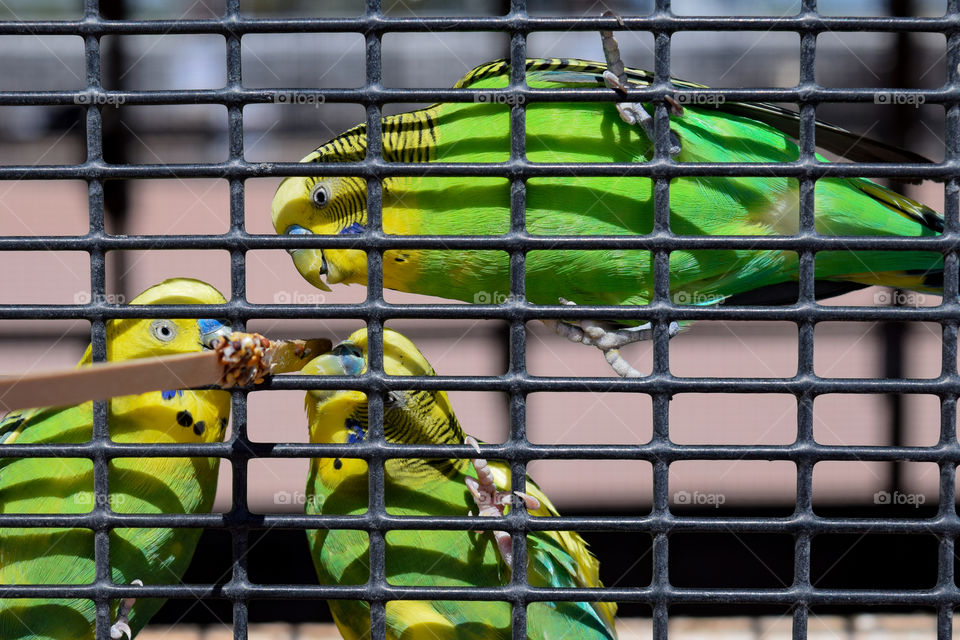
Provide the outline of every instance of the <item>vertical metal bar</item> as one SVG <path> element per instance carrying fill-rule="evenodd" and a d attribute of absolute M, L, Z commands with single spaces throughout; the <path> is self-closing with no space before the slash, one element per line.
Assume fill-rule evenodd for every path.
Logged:
<path fill-rule="evenodd" d="M 386 602 L 381 592 L 387 587 L 385 564 L 385 533 L 381 519 L 386 514 L 384 460 L 379 457 L 368 461 L 369 504 L 367 510 L 373 522 L 368 530 L 370 571 L 368 585 L 378 596 L 370 599 L 370 637 L 374 640 L 386 640 Z M 367 248 L 367 298 L 365 302 L 368 343 L 368 374 L 379 380 L 383 380 L 383 288 L 382 251 Z M 382 31 L 377 29 L 365 32 L 366 70 L 365 91 L 374 96 L 382 88 Z M 383 156 L 381 119 L 382 103 L 377 97 L 366 104 L 367 128 L 367 151 L 364 162 L 377 166 L 384 161 Z M 379 175 L 367 180 L 367 233 L 377 237 L 383 237 L 382 213 L 382 181 Z M 380 384 L 374 393 L 367 393 L 368 407 L 368 426 L 367 441 L 380 444 L 384 443 L 384 390 Z M 366 18 L 375 20 L 382 17 L 381 0 L 366 0 Z"/>
<path fill-rule="evenodd" d="M 249 523 L 251 515 L 247 501 L 250 443 L 248 435 L 247 392 L 241 389 L 231 392 L 232 427 L 231 434 L 231 453 L 232 507 L 230 516 L 236 524 L 231 529 L 232 574 L 230 588 L 233 598 L 233 631 L 235 640 L 246 640 L 249 633 L 249 602 L 246 591 L 250 584 L 248 564 L 249 548 Z M 241 163 L 244 158 L 243 104 L 231 101 L 227 104 L 228 126 L 228 158 L 231 163 Z M 238 242 L 230 249 L 231 306 L 246 303 L 246 248 Z M 226 34 L 226 54 L 227 88 L 239 90 L 242 86 L 242 72 L 241 37 L 237 32 L 231 31 Z M 244 232 L 245 184 L 242 178 L 232 177 L 229 182 L 230 232 Z M 225 20 L 236 21 L 240 19 L 240 0 L 227 0 Z M 247 317 L 243 314 L 234 314 L 229 318 L 236 330 L 245 330 Z"/>
<path fill-rule="evenodd" d="M 527 596 L 529 589 L 527 574 L 527 543 L 525 527 L 528 516 L 524 508 L 512 508 L 509 517 L 518 529 L 511 534 L 513 571 L 510 584 L 514 595 L 512 613 L 512 636 L 514 640 L 524 640 L 527 636 Z M 530 445 L 526 433 L 526 393 L 512 389 L 509 395 L 510 421 L 509 447 L 515 451 L 522 452 Z M 508 375 L 526 378 L 528 374 L 526 366 L 526 326 L 522 319 L 515 317 L 509 323 L 509 366 Z M 522 89 L 526 87 L 526 62 L 527 34 L 526 30 L 510 29 L 510 89 Z M 525 101 L 513 100 L 510 109 L 511 165 L 526 163 L 526 138 Z M 526 181 L 515 176 L 510 178 L 511 198 L 511 233 L 526 234 Z M 525 250 L 512 248 L 509 253 L 510 265 L 510 305 L 515 305 L 521 300 L 525 300 Z M 511 462 L 511 489 L 524 492 L 527 460 L 514 458 Z M 526 0 L 512 0 L 510 18 L 527 18 Z"/>
<path fill-rule="evenodd" d="M 795 536 L 793 588 L 805 595 L 811 591 L 810 575 L 811 571 L 811 535 L 806 531 Z M 797 495 L 795 513 L 797 517 L 812 518 L 812 478 L 815 459 L 804 455 L 797 463 Z M 816 145 L 815 136 L 816 104 L 800 102 L 800 162 L 814 162 Z M 799 234 L 807 236 L 815 233 L 815 181 L 805 177 L 799 181 Z M 806 320 L 798 323 L 798 375 L 814 379 L 814 323 Z M 799 287 L 798 304 L 810 308 L 815 307 L 815 254 L 809 251 L 801 251 L 799 255 Z M 816 87 L 815 70 L 817 32 L 807 30 L 800 33 L 801 41 L 799 87 Z M 802 393 L 797 396 L 797 443 L 808 446 L 814 444 L 813 431 L 814 393 Z M 793 608 L 793 638 L 799 640 L 807 637 L 810 602 L 804 597 L 799 597 Z M 816 0 L 804 0 L 801 13 L 817 18 Z"/>
<path fill-rule="evenodd" d="M 671 587 L 669 579 L 669 534 L 661 527 L 654 535 L 652 547 L 654 601 L 653 606 L 653 640 L 667 640 L 669 619 L 669 600 L 667 595 Z M 669 517 L 669 462 L 659 458 L 653 464 L 653 516 L 662 522 Z M 655 233 L 670 233 L 670 179 L 656 174 L 653 179 L 654 214 L 653 229 Z M 670 122 L 666 102 L 657 99 L 654 110 L 654 161 L 672 163 L 669 151 L 670 143 Z M 668 87 L 671 75 L 671 33 L 657 30 L 654 34 L 654 87 Z M 669 359 L 669 321 L 658 319 L 654 323 L 653 361 L 652 376 L 670 378 Z M 658 249 L 652 255 L 654 292 L 653 302 L 658 304 L 670 301 L 670 251 Z M 669 394 L 656 393 L 652 395 L 652 415 L 653 423 L 652 444 L 669 446 Z M 670 0 L 656 0 L 655 12 L 658 16 L 673 17 Z"/>
<path fill-rule="evenodd" d="M 111 623 L 111 602 L 108 589 L 111 583 L 109 526 L 101 524 L 94 528 L 94 546 L 95 582 L 97 586 L 95 632 L 97 640 L 109 640 Z M 109 442 L 108 405 L 107 401 L 96 401 L 93 406 L 92 442 L 100 445 L 92 456 L 94 487 L 93 513 L 100 516 L 107 514 L 109 501 L 109 462 L 101 446 Z M 89 248 L 91 297 L 91 307 L 102 307 L 91 312 L 91 342 L 93 362 L 106 361 L 106 328 L 102 308 L 105 299 L 105 256 L 102 248 L 94 244 Z M 87 164 L 101 164 L 103 156 L 102 117 L 99 106 L 90 100 L 85 111 Z M 104 231 L 104 196 L 102 179 L 90 179 L 88 183 L 88 205 L 91 236 L 102 238 Z M 100 33 L 90 33 L 84 36 L 87 90 L 101 88 Z M 98 0 L 84 0 L 84 19 L 95 21 L 100 19 Z"/>

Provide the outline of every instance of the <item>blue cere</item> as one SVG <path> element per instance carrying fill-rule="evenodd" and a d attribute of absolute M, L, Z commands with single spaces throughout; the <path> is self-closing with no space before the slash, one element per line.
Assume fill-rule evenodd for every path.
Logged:
<path fill-rule="evenodd" d="M 354 235 L 363 233 L 365 229 L 363 226 L 356 222 L 354 222 L 344 229 L 340 231 L 338 235 Z"/>
<path fill-rule="evenodd" d="M 211 334 L 220 330 L 225 325 L 221 322 L 213 319 L 198 319 L 197 322 L 201 334 Z"/>
<path fill-rule="evenodd" d="M 161 392 L 162 400 L 170 400 L 178 396 L 182 396 L 183 392 L 182 390 L 167 390 Z"/>
<path fill-rule="evenodd" d="M 345 424 L 346 428 L 351 432 L 348 437 L 348 443 L 351 444 L 361 442 L 365 437 L 365 432 L 359 421 L 352 419 L 346 419 Z"/>

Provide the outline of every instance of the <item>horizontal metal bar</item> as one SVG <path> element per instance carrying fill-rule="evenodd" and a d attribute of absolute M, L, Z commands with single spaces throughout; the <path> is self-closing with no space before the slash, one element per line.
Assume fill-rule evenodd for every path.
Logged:
<path fill-rule="evenodd" d="M 597 16 L 541 17 L 521 15 L 478 17 L 391 17 L 375 15 L 339 18 L 240 18 L 165 20 L 106 20 L 94 17 L 62 21 L 36 20 L 0 22 L 0 35 L 78 35 L 147 34 L 152 35 L 197 34 L 241 35 L 259 33 L 367 33 L 453 31 L 510 31 L 524 33 L 542 30 L 580 31 L 615 30 L 675 32 L 682 31 L 779 31 L 812 33 L 877 31 L 882 32 L 925 32 L 951 34 L 960 29 L 956 17 L 838 17 L 803 14 L 787 17 L 759 16 L 685 16 L 654 14 L 647 16 L 622 16 L 622 26 L 616 19 Z"/>
<path fill-rule="evenodd" d="M 286 304 L 255 304 L 236 300 L 226 305 L 188 305 L 124 306 L 95 303 L 84 305 L 69 304 L 57 305 L 0 305 L 0 320 L 43 319 L 203 318 L 214 316 L 241 317 L 245 319 L 288 318 L 380 320 L 401 319 L 490 319 L 528 321 L 548 319 L 598 319 L 628 321 L 715 320 L 746 320 L 792 322 L 867 322 L 887 320 L 939 323 L 955 323 L 960 321 L 960 304 L 946 302 L 938 306 L 924 307 L 858 306 L 829 306 L 807 303 L 779 306 L 705 306 L 652 303 L 645 305 L 595 306 L 536 305 L 512 301 L 499 305 L 458 303 L 444 304 L 390 304 L 374 301 L 357 304 L 319 304 L 310 306 Z"/>
<path fill-rule="evenodd" d="M 626 249 L 631 250 L 735 250 L 818 251 L 892 250 L 946 252 L 955 250 L 960 242 L 960 234 L 951 233 L 925 237 L 883 236 L 829 236 L 813 234 L 790 236 L 768 235 L 718 236 L 683 236 L 664 231 L 641 235 L 605 236 L 555 236 L 507 233 L 501 235 L 423 236 L 398 236 L 376 233 L 369 230 L 360 235 L 340 236 L 308 235 L 266 235 L 232 231 L 224 234 L 115 236 L 103 234 L 79 236 L 0 236 L 0 251 L 49 251 L 215 249 L 223 251 L 316 248 L 330 249 L 343 248 L 372 250 L 411 249 L 455 250 L 479 249 L 509 251 Z"/>
<path fill-rule="evenodd" d="M 211 89 L 137 90 L 88 89 L 62 90 L 0 91 L 0 105 L 29 106 L 100 105 L 106 107 L 145 105 L 212 104 L 219 105 L 273 104 L 284 106 L 300 104 L 344 103 L 364 105 L 415 102 L 431 103 L 491 101 L 491 96 L 505 96 L 528 103 L 585 102 L 615 102 L 624 100 L 622 94 L 603 88 L 572 88 L 430 89 L 378 87 L 340 88 L 293 87 L 267 88 L 230 87 Z M 960 101 L 960 89 L 946 88 L 839 88 L 819 86 L 735 88 L 711 87 L 696 89 L 666 85 L 654 85 L 649 87 L 631 86 L 625 93 L 635 101 L 648 101 L 670 96 L 689 96 L 688 102 L 695 105 L 697 96 L 716 98 L 721 95 L 725 102 L 830 103 L 876 103 L 879 95 L 896 94 L 899 98 L 923 98 L 919 102 L 925 104 L 949 104 Z"/>
<path fill-rule="evenodd" d="M 124 514 L 92 512 L 76 514 L 0 514 L 0 527 L 109 528 L 189 528 L 262 530 L 281 529 L 400 530 L 448 530 L 452 531 L 499 530 L 510 532 L 555 531 L 635 532 L 653 535 L 660 533 L 763 533 L 788 535 L 859 534 L 904 534 L 956 536 L 960 533 L 960 519 L 956 516 L 869 518 L 830 518 L 804 513 L 781 517 L 685 516 L 663 512 L 633 516 L 590 516 L 526 517 L 520 524 L 510 516 L 493 518 L 460 516 L 341 515 L 314 515 L 287 513 L 243 513 L 238 515 L 210 513 L 186 514 Z"/>
<path fill-rule="evenodd" d="M 517 161 L 497 163 L 454 163 L 442 162 L 420 163 L 390 163 L 382 161 L 329 163 L 323 165 L 324 176 L 353 176 L 367 178 L 384 178 L 402 176 L 456 176 L 499 177 L 522 179 L 542 177 L 583 177 L 598 176 L 674 178 L 681 177 L 776 177 L 818 179 L 826 177 L 921 178 L 935 180 L 948 180 L 960 173 L 960 161 L 952 160 L 929 164 L 889 163 L 832 163 L 812 161 L 754 163 L 677 163 L 666 160 L 653 160 L 649 162 L 627 163 L 532 163 Z M 57 180 L 68 179 L 101 180 L 128 178 L 209 178 L 242 179 L 261 177 L 316 176 L 317 165 L 312 163 L 286 162 L 251 162 L 237 160 L 218 163 L 150 164 L 114 165 L 93 161 L 75 165 L 0 165 L 0 180 Z"/>
<path fill-rule="evenodd" d="M 794 606 L 800 601 L 810 605 L 829 604 L 896 605 L 918 606 L 955 605 L 960 603 L 960 591 L 954 586 L 941 586 L 933 589 L 913 590 L 896 589 L 886 590 L 820 589 L 807 586 L 791 586 L 778 589 L 733 589 L 681 588 L 668 585 L 652 587 L 556 588 L 539 588 L 516 584 L 494 587 L 436 587 L 380 585 L 303 585 L 299 584 L 269 585 L 227 583 L 208 585 L 150 585 L 138 586 L 105 584 L 65 586 L 31 585 L 4 586 L 0 592 L 3 597 L 18 598 L 80 598 L 107 597 L 111 599 L 126 597 L 180 598 L 234 600 L 293 600 L 350 599 L 378 602 L 398 600 L 427 600 L 545 602 L 571 601 L 652 603 L 665 601 L 674 604 L 774 604 Z"/>
<path fill-rule="evenodd" d="M 906 447 L 854 445 L 836 446 L 800 442 L 787 445 L 684 445 L 659 443 L 542 445 L 527 442 L 482 445 L 483 458 L 511 461 L 554 460 L 602 460 L 615 459 L 671 462 L 693 460 L 706 460 L 869 461 L 960 462 L 960 444 L 955 442 L 926 447 Z M 236 459 L 240 448 L 244 459 L 267 458 L 296 458 L 311 457 L 373 459 L 418 458 L 454 458 L 471 459 L 477 456 L 473 448 L 465 445 L 416 445 L 370 442 L 347 444 L 319 443 L 265 443 L 261 442 L 180 444 L 89 442 L 73 444 L 14 444 L 4 448 L 2 459 L 53 457 L 91 458 L 95 456 L 111 459 L 131 457 L 216 457 Z"/>

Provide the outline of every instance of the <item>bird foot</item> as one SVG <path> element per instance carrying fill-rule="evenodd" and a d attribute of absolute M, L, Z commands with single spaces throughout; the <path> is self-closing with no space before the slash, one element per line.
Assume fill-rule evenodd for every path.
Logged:
<path fill-rule="evenodd" d="M 114 640 L 119 640 L 125 636 L 129 640 L 132 638 L 132 631 L 129 625 L 129 614 L 136 601 L 136 597 L 130 597 L 122 600 L 118 608 L 116 622 L 110 627 L 110 637 Z M 143 586 L 143 582 L 138 579 L 131 582 L 132 585 Z"/>
<path fill-rule="evenodd" d="M 641 373 L 630 365 L 619 353 L 620 348 L 629 344 L 653 339 L 653 325 L 649 322 L 639 326 L 612 330 L 604 328 L 599 322 L 591 320 L 583 320 L 579 322 L 544 320 L 545 324 L 554 328 L 555 332 L 571 341 L 598 348 L 604 355 L 605 360 L 618 375 L 625 378 L 642 377 Z M 671 339 L 681 330 L 678 322 L 671 322 L 668 328 L 668 334 Z M 559 304 L 573 306 L 577 303 L 560 298 Z"/>
<path fill-rule="evenodd" d="M 540 508 L 540 502 L 534 497 L 518 491 L 511 492 L 497 490 L 492 473 L 486 460 L 480 457 L 471 460 L 478 478 L 466 477 L 465 483 L 478 508 L 478 517 L 500 517 L 504 515 L 504 506 L 512 504 L 513 496 L 519 497 L 524 503 L 527 509 L 534 510 Z M 512 540 L 509 533 L 502 531 L 492 531 L 499 551 L 507 566 L 512 568 Z M 464 443 L 473 447 L 479 455 L 480 451 L 477 440 L 471 436 L 467 436 Z M 471 510 L 467 515 L 473 515 Z"/>
<path fill-rule="evenodd" d="M 600 32 L 607 68 L 603 75 L 604 82 L 607 87 L 625 96 L 629 81 L 621 57 L 618 43 L 612 31 L 601 30 Z M 623 101 L 615 105 L 622 120 L 629 125 L 639 124 L 651 142 L 655 141 L 655 134 L 653 118 L 640 103 L 629 102 Z M 670 145 L 668 150 L 671 157 L 679 154 L 681 150 L 681 144 L 678 136 L 671 130 L 669 134 Z M 668 105 L 674 115 L 682 115 L 682 107 L 674 100 L 668 98 Z M 622 18 L 614 12 L 609 10 L 603 13 L 603 17 L 614 17 L 623 26 Z"/>

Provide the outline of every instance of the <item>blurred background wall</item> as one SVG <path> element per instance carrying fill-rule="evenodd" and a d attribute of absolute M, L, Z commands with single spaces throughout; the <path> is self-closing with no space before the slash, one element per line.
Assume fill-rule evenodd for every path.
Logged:
<path fill-rule="evenodd" d="M 223 161 L 227 156 L 227 111 L 222 105 L 104 107 L 108 161 L 156 164 Z M 945 38 L 937 34 L 826 33 L 817 40 L 817 81 L 826 86 L 930 88 L 944 84 Z M 828 377 L 936 377 L 940 371 L 940 326 L 932 324 L 823 323 L 816 328 L 816 372 Z M 789 87 L 799 80 L 799 36 L 775 32 L 678 33 L 671 42 L 674 76 L 720 87 Z M 224 39 L 214 35 L 107 36 L 103 40 L 106 89 L 215 89 L 226 83 Z M 702 322 L 671 342 L 671 368 L 676 375 L 790 377 L 797 371 L 796 327 L 788 323 Z M 243 37 L 243 85 L 250 87 L 359 87 L 365 82 L 362 34 L 253 34 Z M 112 182 L 108 196 L 109 231 L 120 234 L 220 233 L 228 229 L 229 206 L 226 180 L 171 179 Z M 670 435 L 678 443 L 787 444 L 796 438 L 796 401 L 786 394 L 680 394 L 670 404 Z M 671 465 L 670 492 L 680 513 L 699 508 L 688 504 L 697 493 L 722 496 L 722 504 L 699 505 L 713 514 L 787 515 L 793 511 L 797 469 L 786 461 L 697 461 Z M 939 401 L 933 396 L 831 395 L 816 399 L 814 434 L 824 444 L 931 445 L 939 439 Z M 535 394 L 529 399 L 529 438 L 538 443 L 645 443 L 651 438 L 650 398 L 642 394 L 584 393 Z M 651 508 L 651 465 L 627 461 L 535 461 L 529 469 L 564 513 L 645 513 Z M 505 33 L 446 33 L 388 34 L 383 39 L 384 85 L 448 88 L 473 66 L 508 54 Z M 792 581 L 792 539 L 677 535 L 675 585 L 688 579 L 700 587 L 751 579 L 749 586 L 775 586 Z M 822 462 L 814 470 L 814 508 L 828 513 L 894 516 L 896 506 L 876 504 L 875 493 L 897 491 L 923 496 L 927 512 L 937 505 L 938 471 L 934 463 Z M 273 336 L 331 336 L 336 342 L 361 324 L 315 318 L 322 304 L 361 301 L 364 289 L 340 286 L 332 294 L 309 288 L 282 250 L 247 253 L 248 300 L 305 304 L 300 321 L 252 321 L 248 328 Z M 251 161 L 293 161 L 365 117 L 362 106 L 269 104 L 244 107 L 245 157 Z M 86 157 L 80 107 L 0 107 L 0 164 L 77 164 Z M 0 181 L 0 235 L 84 234 L 88 229 L 86 185 L 79 181 Z M 484 321 L 399 321 L 387 323 L 415 340 L 440 374 L 493 375 L 504 372 L 506 339 L 502 323 Z M 71 303 L 89 298 L 88 259 L 83 252 L 0 252 L 0 303 Z M 77 89 L 85 86 L 82 39 L 78 37 L 0 36 L 0 90 Z M 903 145 L 936 161 L 943 159 L 943 109 L 938 105 L 822 105 L 818 116 L 854 131 Z M 108 289 L 121 302 L 167 276 L 194 276 L 211 282 L 229 296 L 229 259 L 224 251 L 115 251 L 108 256 Z M 822 580 L 893 581 L 891 586 L 935 584 L 935 543 L 908 541 L 913 554 L 877 578 L 870 559 L 901 545 L 894 535 L 857 539 L 837 539 L 821 548 Z M 0 321 L 3 374 L 74 364 L 89 339 L 89 324 L 79 321 Z M 535 375 L 612 376 L 599 352 L 563 341 L 537 322 L 529 325 L 529 369 Z M 249 503 L 258 512 L 300 510 L 307 460 L 252 461 Z M 306 441 L 301 392 L 254 393 L 250 397 L 250 436 L 257 441 Z M 252 580 L 312 580 L 302 532 L 270 532 L 252 564 Z M 649 572 L 649 536 L 598 534 L 591 539 L 603 558 L 607 584 L 643 584 Z M 466 430 L 489 442 L 505 439 L 508 425 L 504 398 L 496 393 L 456 392 L 451 399 Z M 109 0 L 101 5 L 114 18 L 213 18 L 223 13 L 222 1 Z M 255 1 L 242 3 L 247 16 L 349 16 L 363 13 L 360 0 Z M 499 15 L 510 3 L 491 0 L 384 0 L 386 15 Z M 598 35 L 590 32 L 531 33 L 528 55 L 603 59 Z M 674 1 L 677 14 L 788 16 L 798 12 L 799 1 Z M 820 12 L 830 15 L 943 15 L 945 1 L 878 2 L 820 1 Z M 595 16 L 610 8 L 626 15 L 649 13 L 652 2 L 529 1 L 532 15 Z M 8 0 L 0 5 L 0 20 L 79 18 L 80 1 Z M 279 179 L 250 179 L 246 184 L 246 225 L 250 233 L 272 234 L 268 208 Z M 828 304 L 938 304 L 939 299 L 872 288 L 832 300 Z M 225 537 L 207 533 L 196 580 L 217 580 L 230 557 Z M 618 33 L 627 65 L 653 68 L 651 33 Z M 282 544 L 306 564 L 297 577 L 275 574 L 266 548 Z M 183 607 L 171 602 L 169 617 L 229 616 L 229 606 Z M 941 210 L 941 184 L 905 185 L 909 194 Z M 264 602 L 251 616 L 282 619 L 314 613 Z M 625 349 L 627 359 L 649 372 L 652 348 L 642 344 Z M 231 501 L 228 464 L 223 464 L 217 508 L 227 510 Z M 389 292 L 386 299 L 401 302 L 446 302 Z M 385 105 L 385 113 L 398 113 L 420 105 Z"/>

